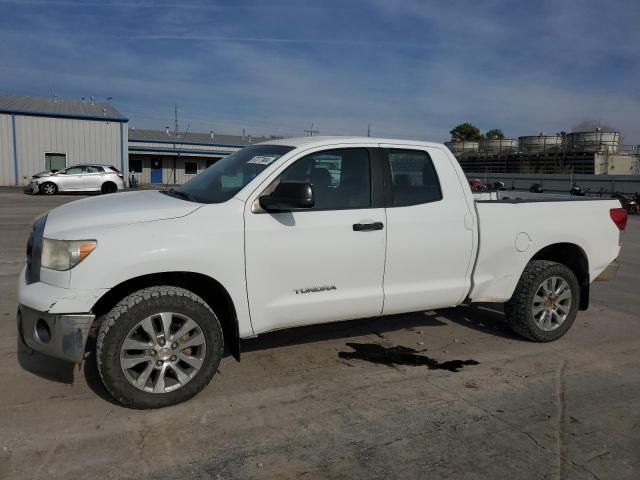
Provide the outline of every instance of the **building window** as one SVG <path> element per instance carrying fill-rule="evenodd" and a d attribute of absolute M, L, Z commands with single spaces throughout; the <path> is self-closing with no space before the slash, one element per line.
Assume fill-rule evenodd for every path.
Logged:
<path fill-rule="evenodd" d="M 185 161 L 185 174 L 188 175 L 196 175 L 198 172 L 197 166 L 197 162 L 193 161 Z"/>
<path fill-rule="evenodd" d="M 44 153 L 45 163 L 45 170 L 49 171 L 50 170 L 56 170 L 56 171 L 64 169 L 66 166 L 66 154 L 62 153 Z"/>
<path fill-rule="evenodd" d="M 129 171 L 135 173 L 142 173 L 143 169 L 142 160 L 140 159 L 130 159 L 129 162 Z"/>

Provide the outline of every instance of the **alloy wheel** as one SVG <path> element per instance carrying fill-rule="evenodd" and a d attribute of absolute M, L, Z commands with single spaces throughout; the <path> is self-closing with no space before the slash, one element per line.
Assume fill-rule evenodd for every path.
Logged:
<path fill-rule="evenodd" d="M 120 366 L 129 383 L 140 390 L 153 393 L 164 393 L 176 390 L 182 387 L 195 377 L 202 367 L 206 352 L 206 341 L 204 333 L 195 321 L 184 315 L 171 312 L 162 312 L 147 317 L 136 324 L 126 336 L 120 350 Z"/>

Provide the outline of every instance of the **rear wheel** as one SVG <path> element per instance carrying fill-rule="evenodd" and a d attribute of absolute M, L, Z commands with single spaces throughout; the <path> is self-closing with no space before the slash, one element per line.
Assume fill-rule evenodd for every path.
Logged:
<path fill-rule="evenodd" d="M 102 185 L 101 189 L 101 193 L 104 194 L 108 194 L 117 192 L 117 187 L 115 183 L 111 182 L 106 182 Z"/>
<path fill-rule="evenodd" d="M 539 342 L 547 342 L 555 340 L 563 336 L 570 328 L 576 317 L 580 302 L 580 291 L 578 281 L 573 271 L 566 266 L 555 262 L 540 260 L 536 260 L 529 263 L 522 274 L 512 298 L 505 305 L 505 312 L 508 324 L 518 334 L 528 339 Z"/>
<path fill-rule="evenodd" d="M 116 305 L 106 316 L 100 327 L 97 340 L 96 355 L 99 373 L 106 388 L 120 403 L 133 408 L 147 409 L 163 407 L 180 403 L 196 395 L 207 385 L 217 370 L 223 351 L 223 336 L 220 324 L 215 314 L 201 298 L 189 291 L 177 287 L 162 286 L 143 289 L 128 296 Z"/>
<path fill-rule="evenodd" d="M 40 187 L 40 192 L 46 195 L 53 195 L 57 193 L 58 190 L 57 185 L 51 182 L 44 182 Z"/>

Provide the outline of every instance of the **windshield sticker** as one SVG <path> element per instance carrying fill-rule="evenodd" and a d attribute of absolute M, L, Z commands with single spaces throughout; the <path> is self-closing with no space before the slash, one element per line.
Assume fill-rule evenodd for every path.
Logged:
<path fill-rule="evenodd" d="M 270 164 L 278 158 L 280 158 L 277 156 L 255 156 L 246 163 L 248 164 L 268 165 Z"/>

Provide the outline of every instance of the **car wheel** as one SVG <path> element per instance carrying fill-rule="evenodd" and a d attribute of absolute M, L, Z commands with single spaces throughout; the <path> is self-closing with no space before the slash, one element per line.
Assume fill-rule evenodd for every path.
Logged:
<path fill-rule="evenodd" d="M 101 189 L 101 193 L 104 194 L 108 194 L 117 192 L 117 187 L 115 183 L 111 182 L 106 182 L 102 185 Z"/>
<path fill-rule="evenodd" d="M 44 182 L 40 187 L 40 192 L 46 195 L 53 195 L 57 193 L 58 189 L 57 185 L 51 182 Z"/>
<path fill-rule="evenodd" d="M 223 335 L 220 323 L 213 311 L 200 297 L 185 289 L 168 286 L 159 286 L 142 289 L 124 298 L 107 314 L 101 324 L 97 338 L 96 355 L 98 370 L 105 386 L 115 399 L 126 406 L 141 409 L 160 408 L 180 403 L 193 397 L 207 385 L 217 370 L 223 354 Z"/>
<path fill-rule="evenodd" d="M 580 302 L 580 290 L 578 281 L 573 271 L 566 266 L 555 262 L 540 260 L 530 261 L 524 270 L 512 297 L 505 305 L 505 312 L 508 324 L 518 334 L 535 342 L 547 342 L 555 340 L 563 336 L 569 329 L 575 320 Z"/>

